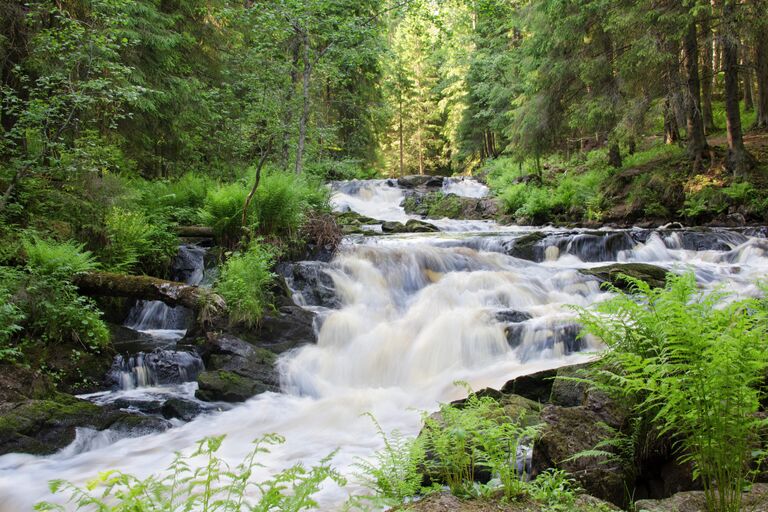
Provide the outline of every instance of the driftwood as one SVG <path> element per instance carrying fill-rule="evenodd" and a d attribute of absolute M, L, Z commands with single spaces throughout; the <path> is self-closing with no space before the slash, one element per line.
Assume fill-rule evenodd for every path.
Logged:
<path fill-rule="evenodd" d="M 103 272 L 91 272 L 75 275 L 74 282 L 82 294 L 90 296 L 101 296 L 124 297 L 143 300 L 156 300 L 161 301 L 170 306 L 182 306 L 190 309 L 198 313 L 203 313 L 209 318 L 223 314 L 226 309 L 226 305 L 223 299 L 218 295 L 205 288 L 146 276 L 134 276 Z"/>
<path fill-rule="evenodd" d="M 176 231 L 177 235 L 181 237 L 198 238 L 214 238 L 214 232 L 212 228 L 207 226 L 177 226 Z"/>

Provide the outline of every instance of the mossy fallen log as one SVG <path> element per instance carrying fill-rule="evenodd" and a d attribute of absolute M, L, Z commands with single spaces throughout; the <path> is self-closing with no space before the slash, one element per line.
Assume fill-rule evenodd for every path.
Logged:
<path fill-rule="evenodd" d="M 161 301 L 170 306 L 184 306 L 209 319 L 223 314 L 226 310 L 226 304 L 222 297 L 205 288 L 148 276 L 135 276 L 104 272 L 89 272 L 75 275 L 74 282 L 82 294 L 90 296 L 101 296 L 124 297 L 142 300 L 156 300 Z"/>
<path fill-rule="evenodd" d="M 179 237 L 190 238 L 214 238 L 214 232 L 212 228 L 207 226 L 176 226 L 176 233 Z"/>

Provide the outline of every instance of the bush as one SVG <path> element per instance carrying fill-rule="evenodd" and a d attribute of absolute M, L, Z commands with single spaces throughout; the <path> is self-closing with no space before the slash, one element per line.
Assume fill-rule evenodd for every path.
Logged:
<path fill-rule="evenodd" d="M 134 182 L 134 187 L 137 191 L 139 196 L 136 201 L 151 217 L 174 223 L 185 225 L 193 225 L 200 222 L 199 213 L 204 204 L 209 189 L 213 188 L 214 184 L 212 180 L 206 176 L 191 172 L 185 174 L 176 180 L 140 181 Z"/>
<path fill-rule="evenodd" d="M 242 252 L 233 254 L 223 265 L 215 289 L 225 300 L 228 306 L 231 320 L 251 326 L 258 324 L 267 308 L 271 305 L 271 295 L 270 290 L 275 276 L 271 270 L 276 256 L 273 247 L 257 242 L 250 243 L 248 248 Z"/>
<path fill-rule="evenodd" d="M 106 221 L 106 234 L 108 242 L 100 252 L 100 259 L 108 270 L 119 272 L 127 272 L 138 271 L 153 275 L 164 275 L 173 257 L 178 252 L 178 239 L 169 225 L 151 222 L 143 212 L 131 211 L 120 208 L 113 208 L 107 216 Z"/>
<path fill-rule="evenodd" d="M 151 476 L 143 480 L 132 475 L 116 471 L 106 471 L 81 488 L 62 480 L 50 481 L 51 492 L 69 494 L 69 501 L 77 506 L 77 510 L 108 512 L 179 512 L 193 510 L 203 512 L 248 510 L 262 512 L 297 512 L 318 507 L 313 497 L 320 489 L 322 483 L 329 479 L 343 486 L 346 480 L 329 465 L 331 456 L 322 459 L 319 464 L 308 469 L 298 464 L 284 470 L 264 482 L 251 482 L 253 470 L 258 467 L 257 456 L 270 452 L 267 446 L 283 443 L 284 439 L 276 434 L 268 434 L 254 442 L 254 447 L 234 469 L 216 456 L 225 436 L 205 438 L 198 443 L 197 450 L 189 456 L 178 454 L 169 468 L 167 476 Z M 36 511 L 65 511 L 64 506 L 43 501 L 35 506 Z M 258 501 L 246 500 L 246 495 L 251 488 L 259 489 Z"/>
<path fill-rule="evenodd" d="M 768 344 L 765 300 L 728 301 L 729 297 L 720 292 L 705 293 L 698 291 L 693 272 L 680 277 L 669 277 L 666 289 L 653 290 L 643 282 L 628 278 L 638 296 L 622 294 L 596 308 L 596 312 L 582 311 L 581 319 L 587 330 L 601 339 L 608 347 L 598 379 L 604 389 L 624 398 L 639 416 L 656 425 L 659 435 L 673 438 L 678 442 L 681 463 L 691 463 L 704 488 L 709 510 L 731 511 L 740 510 L 741 492 L 748 479 L 753 446 L 766 422 L 756 416 L 762 394 L 760 390 L 768 368 Z"/>
<path fill-rule="evenodd" d="M 332 160 L 328 159 L 306 164 L 306 173 L 311 176 L 325 182 L 334 180 L 375 179 L 380 177 L 378 171 L 372 167 L 367 167 L 359 160 L 350 159 L 340 160 Z"/>
<path fill-rule="evenodd" d="M 15 269 L 7 267 L 0 267 L 0 362 L 7 361 L 14 361 L 20 358 L 22 355 L 19 348 L 12 343 L 15 337 L 22 329 L 22 324 L 26 317 L 24 313 L 15 302 L 14 296 L 21 278 L 21 274 Z"/>
<path fill-rule="evenodd" d="M 78 273 L 93 270 L 99 266 L 92 253 L 84 250 L 84 244 L 77 244 L 73 241 L 57 242 L 46 240 L 33 236 L 23 242 L 24 251 L 27 258 L 27 266 L 35 272 L 51 276 L 62 276 L 66 278 Z"/>
<path fill-rule="evenodd" d="M 229 184 L 208 190 L 200 215 L 201 221 L 212 228 L 220 244 L 226 247 L 233 247 L 242 238 L 242 214 L 248 191 L 244 185 L 239 182 Z M 253 221 L 252 213 L 248 220 Z"/>

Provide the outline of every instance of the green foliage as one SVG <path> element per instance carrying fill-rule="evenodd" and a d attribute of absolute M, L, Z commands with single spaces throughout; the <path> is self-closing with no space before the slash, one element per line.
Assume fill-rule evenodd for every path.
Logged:
<path fill-rule="evenodd" d="M 146 212 L 153 218 L 157 218 L 182 225 L 193 225 L 199 223 L 199 211 L 203 206 L 209 189 L 214 187 L 214 182 L 207 176 L 197 173 L 190 172 L 183 175 L 178 179 L 172 180 L 159 180 L 155 181 L 137 180 L 133 185 L 139 197 L 134 200 Z"/>
<path fill-rule="evenodd" d="M 234 322 L 241 322 L 250 326 L 257 325 L 264 313 L 271 306 L 271 288 L 275 276 L 271 271 L 276 256 L 275 251 L 271 246 L 255 241 L 242 251 L 234 254 L 222 265 L 219 277 L 215 285 L 215 290 L 226 300 L 230 313 L 230 319 Z"/>
<path fill-rule="evenodd" d="M 220 186 L 209 190 L 204 202 L 203 208 L 200 213 L 201 221 L 212 228 L 218 240 L 225 246 L 230 247 L 240 240 L 242 233 L 242 213 L 249 190 L 239 182 Z"/>
<path fill-rule="evenodd" d="M 314 162 L 308 162 L 306 166 L 306 173 L 314 178 L 324 182 L 337 180 L 372 179 L 381 178 L 380 174 L 375 168 L 365 165 L 365 162 L 353 159 L 346 159 L 342 160 L 322 160 Z"/>
<path fill-rule="evenodd" d="M 537 433 L 537 428 L 523 426 L 518 418 L 509 417 L 500 403 L 489 397 L 482 397 L 472 394 L 461 407 L 442 404 L 438 415 L 425 418 L 425 425 L 422 433 L 425 452 L 430 454 L 424 465 L 432 480 L 446 484 L 456 496 L 466 496 L 474 494 L 473 483 L 477 470 L 484 469 L 498 479 L 506 499 L 514 499 L 525 492 L 525 485 L 518 471 L 518 460 L 523 445 L 533 441 Z"/>
<path fill-rule="evenodd" d="M 14 338 L 22 329 L 22 324 L 26 317 L 24 313 L 15 302 L 13 294 L 16 290 L 21 277 L 20 273 L 14 269 L 5 267 L 0 267 L 0 362 L 13 361 L 19 359 L 22 355 L 19 347 L 15 346 L 12 342 Z"/>
<path fill-rule="evenodd" d="M 392 506 L 401 504 L 409 498 L 427 492 L 422 485 L 423 478 L 422 469 L 427 458 L 421 438 L 409 438 L 396 431 L 387 435 L 373 416 L 369 414 L 376 427 L 377 432 L 384 443 L 384 448 L 375 454 L 373 460 L 358 458 L 355 466 L 358 471 L 357 476 L 363 485 L 375 493 L 375 497 L 371 500 L 382 506 Z"/>
<path fill-rule="evenodd" d="M 24 251 L 26 255 L 28 268 L 38 274 L 49 276 L 57 276 L 68 278 L 75 274 L 97 269 L 98 265 L 92 253 L 84 250 L 84 244 L 77 244 L 73 241 L 59 242 L 47 240 L 33 236 L 28 240 L 23 242 Z"/>
<path fill-rule="evenodd" d="M 131 211 L 120 208 L 113 208 L 106 217 L 106 235 L 108 242 L 100 252 L 100 259 L 108 270 L 119 272 L 142 272 L 152 275 L 164 275 L 172 258 L 178 251 L 178 240 L 168 224 L 152 222 L 142 211 Z"/>
<path fill-rule="evenodd" d="M 595 312 L 582 311 L 581 319 L 587 330 L 601 339 L 609 347 L 598 375 L 602 387 L 626 400 L 637 413 L 656 426 L 658 435 L 671 436 L 678 444 L 681 462 L 692 464 L 704 487 L 709 509 L 721 511 L 740 510 L 741 492 L 748 479 L 753 447 L 759 432 L 767 423 L 756 415 L 762 394 L 760 390 L 768 365 L 768 344 L 765 299 L 736 300 L 720 292 L 704 293 L 698 290 L 694 275 L 689 273 L 679 277 L 669 276 L 666 288 L 655 291 L 641 281 L 630 279 L 637 296 L 622 295 L 598 306 Z"/>
<path fill-rule="evenodd" d="M 224 440 L 224 436 L 206 438 L 199 442 L 195 451 L 189 457 L 179 453 L 169 467 L 166 475 L 154 475 L 142 480 L 132 475 L 116 471 L 106 471 L 82 488 L 63 480 L 55 480 L 50 483 L 51 492 L 68 495 L 70 503 L 79 511 L 120 512 L 180 512 L 193 510 L 203 512 L 245 511 L 260 512 L 295 512 L 316 508 L 318 504 L 313 497 L 325 481 L 329 479 L 342 486 L 346 480 L 330 466 L 331 455 L 321 460 L 318 465 L 308 468 L 298 464 L 281 471 L 268 480 L 257 482 L 251 481 L 254 470 L 261 466 L 256 458 L 269 452 L 268 446 L 284 443 L 284 438 L 274 434 L 267 434 L 254 442 L 254 447 L 237 466 L 232 467 L 216 455 Z M 65 506 L 42 501 L 35 506 L 36 511 L 65 511 Z M 257 500 L 246 499 L 252 492 L 257 492 Z"/>
<path fill-rule="evenodd" d="M 529 487 L 532 497 L 543 504 L 542 512 L 569 512 L 574 510 L 577 493 L 577 486 L 572 478 L 570 478 L 566 472 L 562 470 L 551 468 L 539 474 Z"/>

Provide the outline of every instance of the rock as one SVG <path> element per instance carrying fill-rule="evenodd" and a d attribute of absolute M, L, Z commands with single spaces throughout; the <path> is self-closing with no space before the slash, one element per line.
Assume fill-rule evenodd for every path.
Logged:
<path fill-rule="evenodd" d="M 442 187 L 444 179 L 442 176 L 416 175 L 399 177 L 397 180 L 397 185 L 403 188 L 412 189 L 418 187 L 430 187 L 428 188 Z"/>
<path fill-rule="evenodd" d="M 260 382 L 243 377 L 234 372 L 228 371 L 219 370 L 215 371 L 207 371 L 200 374 L 198 378 L 198 389 L 195 394 L 198 399 L 211 402 L 215 401 L 234 402 L 242 402 L 258 394 L 271 390 L 271 388 Z"/>
<path fill-rule="evenodd" d="M 699 512 L 707 510 L 705 497 L 703 491 L 688 491 L 676 494 L 670 498 L 659 500 L 640 500 L 635 503 L 637 512 Z M 764 511 L 768 510 L 768 484 L 762 483 L 754 483 L 750 489 L 742 494 L 742 510 Z"/>
<path fill-rule="evenodd" d="M 164 403 L 161 410 L 163 417 L 167 419 L 180 419 L 184 421 L 189 422 L 201 413 L 203 409 L 199 404 L 191 401 L 177 398 L 171 398 Z"/>
<path fill-rule="evenodd" d="M 463 197 L 438 191 L 429 193 L 410 192 L 403 201 L 402 205 L 406 213 L 436 219 L 446 218 L 475 220 L 494 219 L 499 215 L 499 208 L 495 198 L 473 198 Z"/>
<path fill-rule="evenodd" d="M 527 497 L 521 497 L 513 501 L 507 501 L 500 498 L 485 498 L 465 499 L 459 498 L 446 491 L 430 494 L 420 500 L 390 509 L 391 511 L 426 512 L 540 512 L 544 510 L 550 510 L 545 504 L 534 501 Z M 619 509 L 610 504 L 588 495 L 581 495 L 576 498 L 573 508 L 557 508 L 569 512 L 607 512 L 618 511 Z"/>
<path fill-rule="evenodd" d="M 274 367 L 277 355 L 268 349 L 257 347 L 232 335 L 223 334 L 221 335 L 210 335 L 208 341 L 201 347 L 207 370 L 198 376 L 198 388 L 196 398 L 206 401 L 225 401 L 234 402 L 243 401 L 262 392 L 279 390 L 279 378 Z"/>
<path fill-rule="evenodd" d="M 505 394 L 516 394 L 539 403 L 544 403 L 548 402 L 552 391 L 553 381 L 557 374 L 556 369 L 542 371 L 528 375 L 521 376 L 509 381 L 501 388 L 501 392 Z"/>
<path fill-rule="evenodd" d="M 303 304 L 311 306 L 320 306 L 335 309 L 340 307 L 341 303 L 336 294 L 334 281 L 329 272 L 332 267 L 327 263 L 316 261 L 304 261 L 288 265 L 284 265 L 280 270 L 290 288 L 295 294 L 300 296 Z"/>
<path fill-rule="evenodd" d="M 502 323 L 519 323 L 524 322 L 531 319 L 532 317 L 530 314 L 522 311 L 510 310 L 503 310 L 495 313 L 496 320 Z"/>
<path fill-rule="evenodd" d="M 394 221 L 386 221 L 381 224 L 382 232 L 387 233 L 416 233 L 435 232 L 439 232 L 438 228 L 432 224 L 414 219 L 410 219 L 405 224 Z"/>
<path fill-rule="evenodd" d="M 585 405 L 590 384 L 584 382 L 580 382 L 566 379 L 581 379 L 586 377 L 585 370 L 589 367 L 588 363 L 583 365 L 575 365 L 563 367 L 557 370 L 557 375 L 553 382 L 550 398 L 550 403 L 565 407 L 571 407 Z"/>
<path fill-rule="evenodd" d="M 547 237 L 545 234 L 540 232 L 534 232 L 525 235 L 512 241 L 510 245 L 505 251 L 507 255 L 517 258 L 536 262 L 543 260 L 545 248 L 538 244 Z"/>
<path fill-rule="evenodd" d="M 56 393 L 43 400 L 27 400 L 15 403 L 4 403 L 0 408 L 0 455 L 13 452 L 21 452 L 42 455 L 52 454 L 74 441 L 77 427 L 85 427 L 100 430 L 110 428 L 135 435 L 168 428 L 168 423 L 161 419 L 127 413 L 109 408 L 104 408 L 66 394 Z"/>
<path fill-rule="evenodd" d="M 567 471 L 588 494 L 623 507 L 627 502 L 626 489 L 630 489 L 633 484 L 631 475 L 620 464 L 605 457 L 570 458 L 581 452 L 594 449 L 600 442 L 613 437 L 609 429 L 604 426 L 604 418 L 596 412 L 584 406 L 574 407 L 564 407 L 549 405 L 542 410 L 541 415 L 543 422 L 540 437 L 534 445 L 532 463 L 534 476 L 552 467 Z"/>
<path fill-rule="evenodd" d="M 406 222 L 405 227 L 408 232 L 419 233 L 424 233 L 439 232 L 440 230 L 435 225 L 422 221 L 414 219 L 411 219 Z"/>
<path fill-rule="evenodd" d="M 667 271 L 663 268 L 648 264 L 640 263 L 617 263 L 600 267 L 584 269 L 580 269 L 580 273 L 593 276 L 603 282 L 608 282 L 620 289 L 625 290 L 630 290 L 630 285 L 623 276 L 628 276 L 645 282 L 653 288 L 660 288 L 665 286 Z"/>

